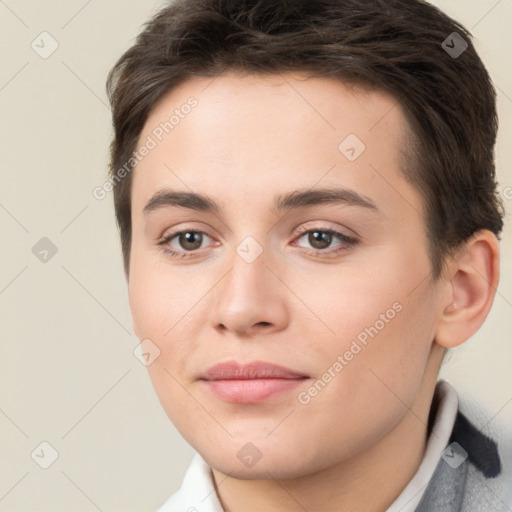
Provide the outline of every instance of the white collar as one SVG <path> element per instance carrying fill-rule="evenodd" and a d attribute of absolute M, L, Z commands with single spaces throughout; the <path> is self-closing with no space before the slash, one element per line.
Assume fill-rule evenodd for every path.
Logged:
<path fill-rule="evenodd" d="M 432 478 L 442 453 L 445 449 L 449 441 L 450 436 L 452 432 L 459 406 L 458 396 L 454 388 L 447 381 L 441 380 L 437 383 L 435 392 L 438 398 L 438 405 L 431 433 L 428 439 L 423 459 L 415 474 L 399 496 L 385 512 L 414 512 L 416 509 L 424 493 L 428 484 Z"/>
<path fill-rule="evenodd" d="M 178 491 L 171 496 L 156 512 L 225 512 L 221 505 L 215 490 L 213 481 L 213 477 L 210 466 L 206 463 L 202 457 L 196 452 L 189 467 L 186 472 L 181 486 Z"/>
<path fill-rule="evenodd" d="M 442 452 L 447 446 L 453 427 L 458 409 L 458 397 L 454 388 L 444 380 L 439 380 L 435 392 L 438 398 L 438 405 L 431 433 L 427 441 L 424 457 L 414 476 L 398 497 L 385 512 L 414 512 L 419 503 L 441 457 Z M 186 472 L 180 489 L 171 496 L 156 512 L 224 512 L 215 490 L 211 468 L 200 455 L 196 452 L 190 465 Z"/>

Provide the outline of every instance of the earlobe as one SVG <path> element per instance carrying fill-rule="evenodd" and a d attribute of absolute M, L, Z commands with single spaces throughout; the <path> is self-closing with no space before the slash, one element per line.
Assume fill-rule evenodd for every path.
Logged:
<path fill-rule="evenodd" d="M 447 303 L 439 319 L 435 339 L 436 343 L 446 348 L 453 348 L 463 343 L 478 331 L 488 315 L 494 299 L 499 280 L 499 243 L 495 235 L 488 230 L 480 230 L 470 238 L 458 252 L 457 256 L 449 266 L 451 291 L 447 297 Z"/>

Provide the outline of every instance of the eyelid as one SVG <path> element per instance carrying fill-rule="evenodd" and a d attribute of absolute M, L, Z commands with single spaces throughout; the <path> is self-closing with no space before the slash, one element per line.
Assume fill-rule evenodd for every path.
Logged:
<path fill-rule="evenodd" d="M 205 235 L 214 241 L 214 237 L 210 235 L 207 231 L 196 227 L 188 226 L 184 226 L 175 230 L 171 230 L 167 235 L 164 230 L 164 234 L 158 238 L 157 245 L 159 246 L 163 246 L 164 250 L 166 250 L 166 245 L 170 244 L 171 240 L 172 240 L 181 234 L 189 232 L 199 233 L 200 234 Z M 188 253 L 191 257 L 198 254 L 203 252 L 206 248 L 198 249 L 194 251 L 183 251 L 185 250 L 176 251 L 173 249 L 167 249 L 167 252 L 171 252 L 187 255 Z"/>
<path fill-rule="evenodd" d="M 210 229 L 203 229 L 202 226 L 192 225 L 186 225 L 188 224 L 181 225 L 180 223 L 179 227 L 164 230 L 162 235 L 157 237 L 157 241 L 160 242 L 173 238 L 178 235 L 185 232 L 194 232 L 204 234 L 208 236 L 213 239 L 214 237 L 209 234 Z"/>
<path fill-rule="evenodd" d="M 293 230 L 299 233 L 310 231 L 333 231 L 338 233 L 349 239 L 358 240 L 362 237 L 353 229 L 349 228 L 346 226 L 333 223 L 329 223 L 325 221 L 319 220 L 314 220 L 303 223 Z"/>
<path fill-rule="evenodd" d="M 360 238 L 357 236 L 348 235 L 342 232 L 342 230 L 329 227 L 324 227 L 316 225 L 317 226 L 301 226 L 296 236 L 294 237 L 293 242 L 294 246 L 298 244 L 298 242 L 306 233 L 317 232 L 327 233 L 340 240 L 341 244 L 337 247 L 324 249 L 312 249 L 302 248 L 305 253 L 308 254 L 325 258 L 334 258 L 351 249 L 355 246 L 360 243 Z"/>
<path fill-rule="evenodd" d="M 323 221 L 310 221 L 310 222 L 299 226 L 296 230 L 292 243 L 294 243 L 306 233 L 317 231 L 325 233 L 329 233 L 350 246 L 339 249 L 334 249 L 330 248 L 324 249 L 312 249 L 302 248 L 306 254 L 321 255 L 325 258 L 337 256 L 340 253 L 348 250 L 360 242 L 359 235 L 348 235 L 342 232 L 340 228 L 335 228 L 318 225 L 318 223 Z M 166 235 L 162 235 L 159 239 L 158 244 L 166 252 L 170 254 L 175 258 L 189 258 L 200 257 L 207 248 L 198 249 L 193 251 L 176 250 L 166 247 L 173 239 L 181 234 L 188 232 L 192 232 L 204 235 L 213 240 L 216 239 L 207 232 L 196 227 L 188 226 L 183 226 Z M 317 222 L 312 227 L 308 224 Z"/>

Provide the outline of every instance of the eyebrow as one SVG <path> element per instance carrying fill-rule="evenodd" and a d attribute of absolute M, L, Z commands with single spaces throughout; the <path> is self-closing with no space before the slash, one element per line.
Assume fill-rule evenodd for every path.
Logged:
<path fill-rule="evenodd" d="M 378 208 L 371 199 L 353 190 L 344 188 L 325 188 L 316 190 L 304 189 L 299 189 L 276 197 L 271 211 L 295 210 L 321 204 L 338 204 L 362 207 L 379 212 Z M 206 195 L 192 192 L 178 191 L 164 189 L 157 192 L 152 196 L 143 209 L 143 213 L 146 214 L 165 207 L 173 206 L 217 214 L 221 214 L 221 207 L 214 201 Z"/>

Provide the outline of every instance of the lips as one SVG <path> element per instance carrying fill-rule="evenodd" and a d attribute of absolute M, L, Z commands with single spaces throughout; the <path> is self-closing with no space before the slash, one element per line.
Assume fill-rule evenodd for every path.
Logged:
<path fill-rule="evenodd" d="M 210 368 L 203 374 L 202 379 L 211 381 L 222 380 L 240 380 L 263 379 L 294 379 L 307 377 L 308 376 L 282 366 L 271 363 L 257 361 L 246 364 L 239 364 L 233 361 L 224 363 L 218 364 Z"/>
<path fill-rule="evenodd" d="M 291 390 L 308 379 L 307 375 L 282 366 L 267 362 L 257 361 L 246 364 L 240 364 L 234 361 L 216 364 L 201 375 L 200 380 L 206 388 L 218 398 L 225 401 L 235 403 L 259 403 L 278 393 L 282 393 Z"/>

